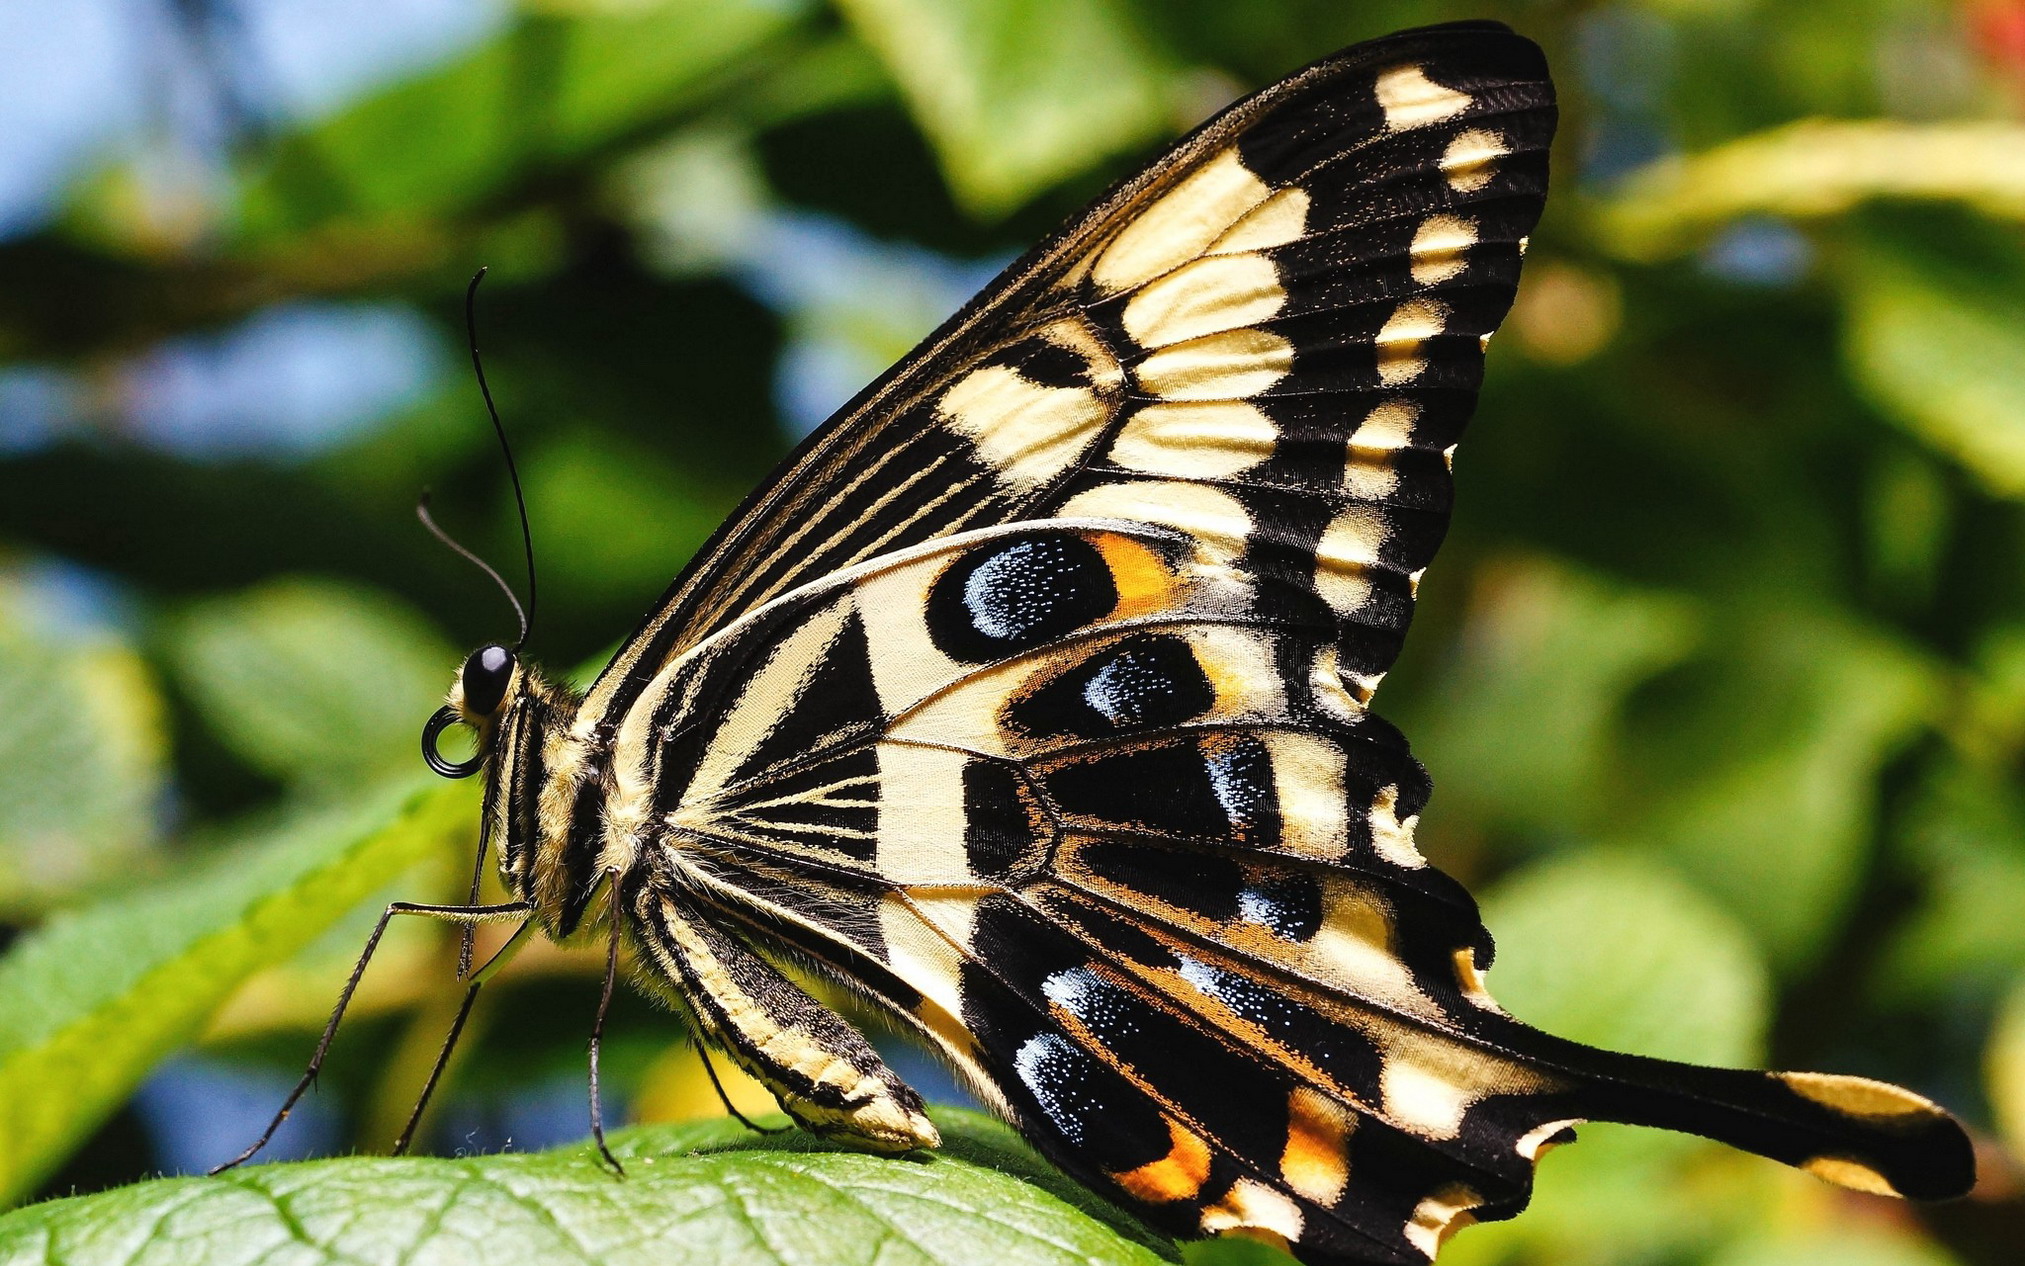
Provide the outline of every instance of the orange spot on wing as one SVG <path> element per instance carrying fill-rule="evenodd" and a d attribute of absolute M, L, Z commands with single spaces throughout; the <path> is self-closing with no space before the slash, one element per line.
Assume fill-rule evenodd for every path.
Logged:
<path fill-rule="evenodd" d="M 1174 605 L 1177 579 L 1161 556 L 1142 542 L 1126 536 L 1108 532 L 1094 534 L 1090 539 L 1103 557 L 1110 570 L 1119 598 L 1110 619 L 1125 619 L 1166 609 Z"/>
<path fill-rule="evenodd" d="M 1166 1118 L 1171 1138 L 1171 1150 L 1163 1157 L 1130 1170 L 1111 1174 L 1114 1181 L 1136 1198 L 1156 1204 L 1192 1198 L 1197 1195 L 1209 1175 L 1211 1155 L 1207 1141 L 1170 1118 Z"/>
<path fill-rule="evenodd" d="M 1347 1142 L 1356 1122 L 1355 1117 L 1341 1104 L 1306 1086 L 1294 1088 L 1289 1097 L 1289 1120 L 1287 1138 L 1281 1161 L 1281 1173 L 1290 1188 L 1325 1207 L 1334 1205 L 1348 1182 Z"/>

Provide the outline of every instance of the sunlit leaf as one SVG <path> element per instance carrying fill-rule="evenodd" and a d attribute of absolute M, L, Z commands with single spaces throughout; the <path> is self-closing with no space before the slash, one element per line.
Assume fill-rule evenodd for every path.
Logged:
<path fill-rule="evenodd" d="M 448 686 L 459 657 L 420 616 L 385 594 L 328 580 L 290 578 L 200 603 L 174 622 L 168 648 L 181 682 L 215 732 L 249 765 L 284 780 L 343 784 L 414 761 L 415 735 Z"/>
<path fill-rule="evenodd" d="M 625 1266 L 630 1263 L 778 1266 L 979 1262 L 1003 1266 L 1153 1266 L 1174 1251 L 1053 1173 L 1004 1127 L 976 1114 L 946 1109 L 938 1114 L 946 1145 L 938 1152 L 897 1159 L 838 1150 L 800 1135 L 758 1139 L 730 1121 L 638 1129 L 613 1139 L 628 1176 L 618 1179 L 585 1147 L 464 1159 L 347 1159 L 252 1168 L 221 1179 L 168 1179 L 28 1208 L 0 1218 L 0 1259 L 23 1266 L 145 1266 L 201 1262 L 218 1266 L 288 1259 L 310 1263 L 460 1263 Z"/>
<path fill-rule="evenodd" d="M 396 789 L 362 797 L 350 808 L 298 819 L 214 857 L 194 872 L 54 920 L 20 940 L 0 964 L 0 1201 L 21 1198 L 129 1094 L 158 1060 L 193 1038 L 234 987 L 263 966 L 288 956 L 353 907 L 416 864 L 468 839 L 476 803 L 465 784 L 418 791 L 406 782 Z"/>
<path fill-rule="evenodd" d="M 1881 1225 L 1824 1227 L 1801 1231 L 1770 1232 L 1750 1239 L 1716 1256 L 1710 1266 L 1952 1266 L 1955 1259 L 1943 1250 L 1901 1231 Z"/>
<path fill-rule="evenodd" d="M 62 635 L 33 626 L 30 593 L 19 585 L 0 584 L 0 759 L 0 905 L 32 905 L 65 892 L 135 857 L 154 837 L 164 786 L 165 739 L 161 704 L 152 679 L 134 651 L 109 634 Z"/>
<path fill-rule="evenodd" d="M 1621 186 L 1596 220 L 1602 243 L 1626 256 L 1651 260 L 1691 246 L 1712 228 L 1748 215 L 1818 218 L 1846 213 L 1863 202 L 1883 198 L 1958 202 L 2006 219 L 2025 218 L 2025 130 L 2014 124 L 1989 122 L 1910 123 L 1897 121 L 1811 119 L 1739 138 L 1700 154 L 1668 157 L 1639 170 Z"/>
<path fill-rule="evenodd" d="M 988 216 L 1010 210 L 1037 192 L 1120 149 L 1149 139 L 1168 124 L 1168 70 L 1138 27 L 1130 7 L 1112 0 L 842 0 L 840 8 L 883 58 L 935 148 L 956 194 L 969 207 Z"/>
<path fill-rule="evenodd" d="M 2025 1157 L 2025 974 L 2021 974 L 2005 1002 L 1993 1027 L 1986 1063 L 1989 1096 L 1994 1118 L 2013 1156 Z"/>
<path fill-rule="evenodd" d="M 2012 497 L 2025 496 L 2025 364 L 2016 353 L 2025 337 L 2025 304 L 2014 288 L 1964 268 L 1944 268 L 1929 260 L 1873 245 L 1850 275 L 1844 352 L 1854 377 L 1887 413 L 1935 449 L 1962 464 L 1993 492 Z"/>

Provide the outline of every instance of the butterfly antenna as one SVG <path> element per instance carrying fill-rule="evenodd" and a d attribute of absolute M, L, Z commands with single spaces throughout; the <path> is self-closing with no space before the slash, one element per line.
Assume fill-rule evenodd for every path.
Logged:
<path fill-rule="evenodd" d="M 516 462 L 487 381 L 480 353 L 475 310 L 475 300 L 478 288 L 489 270 L 481 266 L 473 276 L 467 288 L 465 308 L 468 341 L 473 367 L 487 411 L 502 451 L 514 491 L 523 539 L 528 592 L 526 608 L 522 615 L 520 638 L 515 647 L 517 651 L 527 640 L 537 608 L 536 574 L 528 513 Z M 516 601 L 516 611 L 521 605 Z"/>
<path fill-rule="evenodd" d="M 495 569 L 472 551 L 457 541 L 435 522 L 429 510 L 430 492 L 424 488 L 416 507 L 416 515 L 425 528 L 443 544 L 488 575 L 500 589 L 514 609 L 520 625 L 520 639 L 516 646 L 524 644 L 530 627 L 530 617 L 511 587 Z"/>

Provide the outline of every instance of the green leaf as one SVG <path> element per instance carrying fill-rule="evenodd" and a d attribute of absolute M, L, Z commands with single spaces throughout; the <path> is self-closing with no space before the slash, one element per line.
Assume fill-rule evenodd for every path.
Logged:
<path fill-rule="evenodd" d="M 1880 199 L 1956 202 L 2001 219 L 2025 218 L 2025 132 L 2014 124 L 1981 122 L 1910 123 L 1891 120 L 1806 119 L 1732 140 L 1703 153 L 1663 158 L 1632 174 L 1600 209 L 1594 226 L 1607 248 L 1632 259 L 1653 260 L 1688 249 L 1712 230 L 1741 218 L 1766 215 L 1810 219 L 1845 215 L 1863 202 Z"/>
<path fill-rule="evenodd" d="M 1495 887 L 1483 905 L 1498 946 L 1493 989 L 1502 1004 L 1529 1022 L 1572 1040 L 1640 1054 L 1707 1064 L 1745 1065 L 1759 1058 L 1769 1002 L 1768 977 L 1750 936 L 1735 920 L 1671 869 L 1643 857 L 1591 851 L 1526 869 Z"/>
<path fill-rule="evenodd" d="M 12 1266 L 146 1266 L 150 1264 L 483 1262 L 624 1266 L 629 1263 L 770 1266 L 979 1262 L 1000 1266 L 1153 1266 L 1176 1251 L 1050 1171 L 1002 1125 L 974 1113 L 942 1109 L 943 1150 L 903 1159 L 848 1152 L 797 1134 L 760 1139 L 727 1120 L 625 1131 L 612 1141 L 628 1175 L 614 1177 L 586 1147 L 461 1159 L 348 1159 L 256 1167 L 218 1179 L 167 1179 L 32 1207 L 0 1217 L 0 1260 Z"/>
<path fill-rule="evenodd" d="M 109 636 L 44 633 L 32 626 L 29 595 L 16 584 L 0 584 L 0 741 L 0 906 L 34 906 L 129 863 L 152 843 L 164 784 L 165 740 L 161 703 L 150 675 L 131 648 Z"/>
<path fill-rule="evenodd" d="M 1912 1237 L 1909 1233 L 1889 1227 L 1881 1218 L 1875 1224 L 1765 1233 L 1737 1245 L 1714 1258 L 1710 1266 L 1952 1266 L 1956 1259 L 1941 1249 Z"/>
<path fill-rule="evenodd" d="M 384 594 L 334 581 L 289 578 L 199 604 L 173 623 L 168 649 L 184 687 L 219 737 L 250 765 L 281 779 L 342 785 L 413 762 L 418 726 L 450 682 L 460 658 L 421 616 Z"/>
<path fill-rule="evenodd" d="M 983 215 L 1003 215 L 1048 186 L 1086 169 L 1098 159 L 1158 135 L 1169 125 L 1170 72 L 1135 22 L 1131 9 L 1113 0 L 840 0 L 840 7 L 859 33 L 883 58 L 936 151 L 956 195 L 966 206 Z"/>
<path fill-rule="evenodd" d="M 452 65 L 379 94 L 275 148 L 270 162 L 249 178 L 241 230 L 250 238 L 281 236 L 333 218 L 406 222 L 481 206 L 522 174 L 616 142 L 703 100 L 719 78 L 799 23 L 808 6 L 789 0 L 648 0 L 644 3 L 566 6 L 572 13 L 530 14 L 501 37 Z"/>
<path fill-rule="evenodd" d="M 1888 415 L 1937 451 L 1957 461 L 1997 495 L 2025 497 L 2025 365 L 2016 352 L 2025 336 L 2025 303 L 2018 298 L 2016 265 L 1994 277 L 1985 269 L 1948 264 L 1873 244 L 1849 271 L 1844 356 L 1854 379 Z"/>
<path fill-rule="evenodd" d="M 2025 1154 L 2025 975 L 2021 975 L 2007 997 L 1993 1026 L 1986 1062 L 1989 1099 L 1996 1124 L 2013 1155 Z"/>
<path fill-rule="evenodd" d="M 669 574 L 705 540 L 737 499 L 738 489 L 712 487 L 675 466 L 653 450 L 620 439 L 578 431 L 566 434 L 540 447 L 526 459 L 526 496 L 531 518 L 541 526 L 543 548 L 571 565 L 547 584 L 560 608 L 597 604 L 637 605 L 646 602 L 666 584 Z"/>
<path fill-rule="evenodd" d="M 1879 970 L 1880 1000 L 1900 1006 L 1916 1006 L 1923 999 L 1974 994 L 1986 999 L 1995 997 L 2025 965 L 2025 855 L 2025 803 L 2007 764 L 1991 769 L 1951 759 L 1932 772 L 1910 807 L 1900 847 L 1903 861 L 1926 873 L 1924 904 L 1895 931 Z"/>
<path fill-rule="evenodd" d="M 1598 827 L 1610 805 L 1605 789 L 1614 779 L 1613 751 L 1624 698 L 1640 682 L 1683 658 L 1699 636 L 1700 622 L 1693 602 L 1673 595 L 1644 591 L 1543 558 L 1514 558 L 1491 564 L 1481 571 L 1461 660 L 1444 677 L 1432 716 L 1407 727 L 1425 761 L 1439 773 L 1444 814 L 1453 808 L 1548 832 Z"/>
<path fill-rule="evenodd" d="M 1654 785 L 1632 789 L 1621 837 L 1657 848 L 1743 917 L 1778 966 L 1797 969 L 1822 949 L 1860 881 L 1873 833 L 1879 770 L 1938 711 L 1944 683 L 1933 665 L 1893 638 L 1837 615 L 1796 608 L 1757 618 L 1732 612 L 1718 654 L 1691 664 L 1680 675 L 1685 707 L 1647 719 L 1628 769 L 1647 768 Z"/>
<path fill-rule="evenodd" d="M 300 817 L 255 840 L 230 849 L 184 876 L 57 919 L 21 939 L 0 965 L 0 1201 L 20 1199 L 129 1094 L 159 1060 L 194 1038 L 212 1013 L 246 977 L 302 947 L 336 919 L 418 863 L 454 846 L 468 847 L 476 809 L 471 788 L 461 785 L 421 790 L 406 783 L 358 798 L 348 810 Z"/>

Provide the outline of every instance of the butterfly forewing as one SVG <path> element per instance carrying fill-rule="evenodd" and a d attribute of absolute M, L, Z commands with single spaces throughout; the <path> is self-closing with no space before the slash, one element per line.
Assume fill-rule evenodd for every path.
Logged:
<path fill-rule="evenodd" d="M 604 824 L 585 848 L 632 859 L 637 928 L 666 975 L 712 996 L 693 1013 L 810 1124 L 851 1134 L 855 1115 L 914 1111 L 899 1079 L 757 959 L 737 973 L 738 939 L 824 965 L 933 1042 L 1049 1156 L 1178 1232 L 1246 1232 L 1287 1243 L 1311 1262 L 1423 1262 L 1455 1226 L 1522 1207 L 1538 1153 L 1582 1117 L 1651 1120 L 1723 1136 L 1846 1180 L 1904 1188 L 1950 1147 L 1942 1118 L 1913 1096 L 1629 1061 L 1548 1039 L 1505 1016 L 1482 986 L 1492 949 L 1471 897 L 1412 844 L 1429 784 L 1398 733 L 1366 709 L 1409 624 L 1416 587 L 1447 527 L 1452 459 L 1544 198 L 1554 96 L 1537 48 L 1498 26 L 1474 24 L 1403 35 L 1347 51 L 1230 108 L 1031 254 L 822 431 L 730 521 L 620 653 L 585 702 L 574 731 L 610 768 L 575 785 L 572 820 Z M 550 877 L 564 932 L 584 913 L 586 867 Z M 866 1096 L 811 1089 L 810 1068 L 832 1067 Z M 1732 1118 L 1696 1115 L 1703 1100 L 1748 1104 Z"/>

